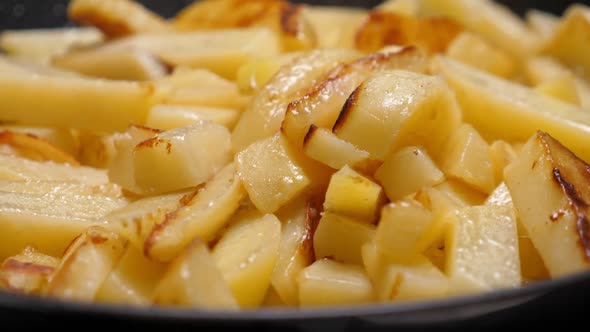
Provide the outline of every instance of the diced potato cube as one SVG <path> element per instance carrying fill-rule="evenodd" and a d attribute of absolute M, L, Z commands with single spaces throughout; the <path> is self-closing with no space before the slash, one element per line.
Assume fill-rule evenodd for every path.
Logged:
<path fill-rule="evenodd" d="M 389 156 L 381 166 L 377 170 L 374 177 L 381 183 L 388 197 L 391 201 L 395 201 L 418 191 L 422 188 L 439 184 L 443 182 L 445 178 L 442 172 L 431 159 L 428 154 L 423 148 L 411 146 L 402 149 Z"/>
<path fill-rule="evenodd" d="M 319 128 L 312 124 L 304 140 L 303 147 L 303 151 L 307 156 L 332 168 L 339 169 L 347 165 L 353 168 L 366 168 L 370 163 L 370 157 L 368 152 L 359 149 L 352 144 L 341 139 L 327 129 L 323 128 Z"/>
<path fill-rule="evenodd" d="M 383 71 L 371 77 L 362 83 L 349 98 L 342 111 L 332 131 L 339 137 L 370 153 L 372 158 L 384 160 L 395 148 L 410 145 L 424 145 L 432 156 L 439 151 L 446 137 L 458 126 L 461 117 L 448 88 L 442 79 L 407 71 L 397 70 L 395 71 Z"/>
<path fill-rule="evenodd" d="M 168 192 L 196 186 L 207 181 L 224 166 L 231 161 L 231 137 L 227 128 L 212 122 L 201 121 L 188 126 L 162 132 L 136 145 L 133 151 L 134 178 L 137 185 L 143 192 L 154 194 Z"/>
<path fill-rule="evenodd" d="M 212 256 L 241 308 L 254 308 L 259 306 L 263 301 L 270 284 L 273 271 L 279 252 L 281 229 L 281 223 L 273 214 L 262 215 L 256 211 L 246 211 L 238 215 L 213 249 Z"/>
<path fill-rule="evenodd" d="M 357 220 L 369 223 L 373 223 L 384 200 L 382 189 L 377 183 L 353 170 L 349 166 L 345 166 L 332 176 L 325 196 L 324 207 L 324 211 L 328 213 L 332 213 L 353 218 Z"/>
<path fill-rule="evenodd" d="M 155 304 L 166 305 L 177 305 L 203 309 L 238 309 L 237 302 L 210 252 L 206 244 L 197 239 L 172 261 L 154 291 L 153 297 Z"/>
<path fill-rule="evenodd" d="M 314 235 L 313 240 L 313 246 L 316 259 L 329 258 L 345 263 L 356 264 L 362 263 L 361 250 L 362 245 L 372 240 L 375 236 L 375 227 L 371 225 L 333 214 L 326 213 L 321 218 Z"/>
<path fill-rule="evenodd" d="M 494 175 L 492 162 L 490 158 L 489 147 L 487 143 L 471 125 L 463 124 L 452 135 L 447 142 L 442 163 L 442 167 L 447 176 L 457 178 L 469 184 L 485 193 L 489 193 L 495 188 Z"/>
<path fill-rule="evenodd" d="M 362 304 L 371 302 L 374 298 L 372 285 L 368 277 L 361 266 L 340 263 L 326 259 L 321 259 L 303 270 L 299 276 L 298 284 L 299 288 L 299 299 L 300 305 L 305 306 L 342 305 Z"/>
<path fill-rule="evenodd" d="M 501 77 L 510 78 L 516 69 L 516 64 L 510 55 L 506 54 L 503 50 L 497 48 L 478 35 L 470 32 L 464 32 L 452 41 L 448 48 L 446 53 L 448 57 L 488 72 Z"/>
<path fill-rule="evenodd" d="M 574 106 L 542 95 L 529 88 L 485 73 L 450 59 L 438 58 L 439 65 L 448 83 L 454 89 L 462 108 L 465 121 L 471 124 L 488 139 L 501 138 L 510 142 L 526 141 L 538 130 L 544 130 L 561 141 L 583 159 L 590 160 L 590 151 L 585 143 L 590 137 L 590 113 Z"/>
<path fill-rule="evenodd" d="M 425 231 L 433 221 L 432 213 L 423 206 L 417 202 L 412 200 L 406 200 L 388 204 L 381 210 L 381 218 L 376 230 L 375 240 L 379 250 L 392 261 L 403 262 L 410 261 L 416 257 L 419 253 L 417 243 Z"/>
<path fill-rule="evenodd" d="M 274 212 L 295 197 L 310 185 L 311 181 L 300 162 L 299 154 L 280 133 L 275 135 L 251 145 L 236 156 L 238 171 L 251 200 L 260 211 L 268 213 Z"/>
<path fill-rule="evenodd" d="M 465 208 L 449 215 L 451 228 L 445 243 L 445 251 L 447 255 L 447 265 L 446 269 L 450 279 L 450 292 L 458 294 L 490 290 L 492 289 L 516 287 L 521 285 L 521 277 L 516 220 L 513 210 L 508 207 L 488 206 L 478 206 Z"/>
<path fill-rule="evenodd" d="M 549 271 L 552 278 L 590 269 L 589 256 L 587 209 L 590 198 L 588 191 L 588 165 L 577 157 L 559 142 L 546 133 L 539 132 L 528 141 L 516 160 L 505 169 L 505 180 L 513 200 L 518 216 Z"/>

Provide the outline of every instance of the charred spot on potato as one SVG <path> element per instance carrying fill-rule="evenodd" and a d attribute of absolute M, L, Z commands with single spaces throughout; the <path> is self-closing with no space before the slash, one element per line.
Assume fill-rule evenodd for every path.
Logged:
<path fill-rule="evenodd" d="M 311 139 L 315 134 L 318 128 L 316 125 L 312 124 L 309 129 L 307 133 L 304 138 L 303 145 L 304 146 L 306 146 Z"/>
<path fill-rule="evenodd" d="M 362 85 L 354 90 L 347 99 L 341 110 L 335 123 L 332 129 L 332 133 L 337 133 L 342 126 L 347 120 L 348 116 L 356 106 L 359 94 L 362 89 Z"/>
<path fill-rule="evenodd" d="M 282 30 L 285 34 L 297 37 L 300 31 L 299 25 L 299 15 L 303 9 L 303 5 L 295 5 L 287 3 L 281 6 L 280 13 L 280 21 Z"/>

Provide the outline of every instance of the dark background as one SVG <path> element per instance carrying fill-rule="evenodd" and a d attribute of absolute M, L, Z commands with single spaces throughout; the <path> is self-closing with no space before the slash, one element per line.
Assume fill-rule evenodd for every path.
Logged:
<path fill-rule="evenodd" d="M 36 28 L 62 26 L 68 24 L 66 17 L 67 0 L 0 0 L 0 29 Z M 498 1 L 509 5 L 520 13 L 524 12 L 525 8 L 538 8 L 560 14 L 569 5 L 576 1 L 560 0 L 547 0 L 543 1 L 535 0 L 498 0 Z M 194 0 L 139 0 L 143 4 L 164 16 L 169 17 L 182 8 Z M 381 2 L 381 0 L 361 0 L 339 1 L 335 0 L 299 1 L 295 0 L 294 2 L 311 2 L 326 5 L 355 5 L 367 7 L 373 6 Z M 590 0 L 580 0 L 576 2 L 590 4 Z"/>

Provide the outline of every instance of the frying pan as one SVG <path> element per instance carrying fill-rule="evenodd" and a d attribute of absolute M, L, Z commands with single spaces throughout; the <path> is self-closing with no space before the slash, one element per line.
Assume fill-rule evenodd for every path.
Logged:
<path fill-rule="evenodd" d="M 79 303 L 54 299 L 48 299 L 9 293 L 0 291 L 0 326 L 11 324 L 27 327 L 48 329 L 55 327 L 89 328 L 93 329 L 115 324 L 121 328 L 194 328 L 219 330 L 225 328 L 253 328 L 257 331 L 273 330 L 290 331 L 317 331 L 379 329 L 396 330 L 435 327 L 445 329 L 494 327 L 494 329 L 516 325 L 535 326 L 572 326 L 578 321 L 583 321 L 587 314 L 586 297 L 590 298 L 590 271 L 554 280 L 542 281 L 519 288 L 502 290 L 476 295 L 465 296 L 429 301 L 306 309 L 266 309 L 236 312 L 212 311 L 200 311 L 189 309 L 151 308 L 140 308 L 116 305 Z M 67 0 L 0 0 L 0 29 L 42 28 L 70 25 L 66 17 Z M 526 8 L 537 8 L 559 14 L 573 1 L 562 1 L 504 0 L 503 2 L 521 15 Z M 143 0 L 146 6 L 168 17 L 192 1 L 188 0 Z M 323 0 L 313 1 L 309 0 L 304 2 L 325 5 L 349 5 L 371 7 L 381 0 L 355 0 L 345 1 Z M 579 1 L 588 4 L 590 0 Z"/>

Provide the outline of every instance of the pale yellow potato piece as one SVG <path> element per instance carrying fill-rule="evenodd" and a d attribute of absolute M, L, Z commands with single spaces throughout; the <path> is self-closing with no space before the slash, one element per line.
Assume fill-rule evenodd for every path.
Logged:
<path fill-rule="evenodd" d="M 101 227 L 97 226 L 86 230 L 70 244 L 61 261 L 51 276 L 48 284 L 43 293 L 48 296 L 79 301 L 93 301 L 101 285 L 124 253 L 127 245 L 125 241 L 115 233 L 108 231 Z"/>
<path fill-rule="evenodd" d="M 421 3 L 417 0 L 388 0 L 383 2 L 375 8 L 380 11 L 391 12 L 411 16 L 417 16 L 420 12 L 420 7 Z"/>
<path fill-rule="evenodd" d="M 112 131 L 123 130 L 131 123 L 143 123 L 149 109 L 158 99 L 161 91 L 149 82 L 126 82 L 112 81 L 90 78 L 75 78 L 40 76 L 32 74 L 4 75 L 0 77 L 0 99 L 4 100 L 0 120 L 13 123 L 40 126 L 50 126 L 105 131 Z M 84 111 L 81 117 L 80 110 Z"/>
<path fill-rule="evenodd" d="M 110 48 L 107 46 L 84 50 L 71 51 L 52 60 L 52 65 L 66 70 L 70 70 L 84 75 L 115 80 L 129 80 L 140 81 L 157 79 L 166 75 L 168 70 L 165 64 L 148 52 L 138 49 Z"/>
<path fill-rule="evenodd" d="M 359 56 L 356 51 L 347 49 L 322 49 L 309 52 L 298 57 L 289 64 L 282 67 L 273 77 L 253 98 L 244 111 L 232 134 L 232 140 L 235 151 L 241 151 L 251 144 L 275 134 L 280 128 L 285 115 L 286 109 L 290 102 L 303 96 L 308 90 L 324 77 L 325 73 L 340 63 L 349 61 Z"/>
<path fill-rule="evenodd" d="M 88 46 L 99 44 L 104 38 L 101 32 L 97 29 L 91 27 L 75 28 L 30 29 L 20 30 L 4 30 L 0 35 L 0 48 L 12 57 L 27 59 L 42 63 L 46 63 L 50 61 L 52 57 L 60 55 L 65 53 L 72 48 Z"/>
<path fill-rule="evenodd" d="M 581 73 L 586 78 L 590 77 L 590 47 L 586 41 L 590 38 L 590 8 L 581 4 L 577 4 L 569 7 L 562 17 L 551 39 L 546 47 L 545 52 L 555 57 Z"/>
<path fill-rule="evenodd" d="M 504 51 L 491 44 L 479 35 L 471 32 L 464 32 L 453 40 L 446 51 L 446 55 L 450 58 L 480 69 L 500 77 L 509 78 L 513 75 L 517 68 L 517 64 L 511 56 Z"/>
<path fill-rule="evenodd" d="M 516 287 L 521 285 L 520 259 L 518 249 L 518 240 L 516 220 L 513 210 L 509 207 L 493 206 L 477 206 L 462 209 L 449 215 L 451 228 L 447 235 L 445 243 L 446 261 L 446 271 L 450 280 L 450 293 L 457 294 L 485 291 L 494 289 Z"/>
<path fill-rule="evenodd" d="M 587 164 L 580 160 L 565 147 L 546 133 L 539 132 L 529 140 L 517 158 L 505 171 L 505 180 L 511 195 L 519 218 L 544 262 L 551 277 L 557 277 L 588 269 L 590 265 L 588 258 L 589 253 L 586 232 L 587 201 L 589 196 L 586 189 L 587 183 Z"/>
<path fill-rule="evenodd" d="M 529 9 L 525 14 L 525 19 L 527 24 L 529 28 L 537 34 L 541 38 L 544 43 L 546 43 L 551 40 L 559 24 L 559 17 L 551 13 L 550 13 L 535 9 Z"/>
<path fill-rule="evenodd" d="M 372 165 L 369 153 L 359 149 L 352 144 L 339 138 L 329 130 L 324 128 L 319 128 L 314 125 L 312 125 L 305 137 L 303 145 L 303 151 L 309 157 L 323 164 L 335 169 L 340 169 L 347 165 L 353 168 L 360 169 L 364 169 Z"/>
<path fill-rule="evenodd" d="M 274 287 L 270 287 L 265 296 L 262 305 L 261 303 L 261 307 L 289 307 L 289 305 L 284 302 L 277 292 Z"/>
<path fill-rule="evenodd" d="M 432 160 L 424 149 L 420 147 L 411 146 L 402 149 L 387 157 L 385 161 L 376 171 L 375 177 L 383 187 L 388 198 L 392 201 L 396 201 L 425 187 L 433 186 L 441 183 L 446 179 L 443 173 Z"/>
<path fill-rule="evenodd" d="M 372 285 L 362 266 L 341 263 L 325 259 L 321 259 L 304 269 L 299 276 L 298 284 L 299 286 L 299 301 L 302 306 L 350 305 L 367 303 L 372 302 L 374 298 Z"/>
<path fill-rule="evenodd" d="M 56 181 L 34 180 L 28 180 L 26 181 L 0 181 L 0 191 L 10 193 L 29 194 L 38 195 L 55 193 L 59 194 L 75 196 L 99 196 L 110 197 L 114 199 L 120 199 L 124 197 L 121 189 L 118 185 L 110 183 L 95 185 L 73 182 Z"/>
<path fill-rule="evenodd" d="M 140 249 L 134 246 L 128 246 L 126 250 L 114 268 L 108 275 L 102 284 L 96 295 L 95 300 L 100 302 L 120 304 L 149 305 L 152 301 L 152 294 L 156 286 L 166 270 L 166 266 L 152 261 L 145 257 Z"/>
<path fill-rule="evenodd" d="M 520 58 L 525 58 L 537 52 L 541 45 L 540 38 L 532 31 L 527 26 L 524 21 L 507 7 L 493 1 L 485 0 L 481 1 L 465 0 L 423 0 L 421 3 L 421 10 L 423 15 L 445 16 L 455 20 L 466 28 L 482 36 L 491 42 L 499 46 L 506 52 Z"/>
<path fill-rule="evenodd" d="M 379 302 L 402 301 L 407 301 L 440 298 L 447 295 L 449 284 L 448 278 L 435 266 L 428 259 L 421 255 L 417 255 L 412 259 L 401 264 L 397 262 L 393 263 L 383 256 L 382 256 L 375 243 L 367 243 L 362 247 L 363 260 L 364 266 L 374 286 L 376 297 Z"/>
<path fill-rule="evenodd" d="M 485 137 L 501 138 L 510 142 L 526 141 L 538 130 L 544 130 L 561 141 L 583 159 L 590 160 L 590 152 L 585 143 L 586 139 L 590 134 L 590 113 L 585 112 L 581 109 L 553 98 L 547 97 L 521 85 L 506 81 L 449 59 L 439 58 L 440 67 L 449 85 L 453 88 L 462 107 L 465 121 L 473 124 Z"/>
<path fill-rule="evenodd" d="M 263 215 L 256 211 L 245 211 L 237 216 L 232 224 L 223 235 L 212 251 L 212 256 L 240 307 L 247 308 L 256 308 L 261 304 L 270 285 L 274 267 L 279 254 L 281 230 L 281 223 L 274 215 L 270 214 Z"/>
<path fill-rule="evenodd" d="M 5 56 L 0 54 L 0 73 L 7 76 L 31 75 L 33 74 L 46 77 L 76 78 L 81 78 L 81 75 L 65 70 L 54 67 L 46 63 L 39 63 L 29 59 L 25 59 L 13 56 Z"/>
<path fill-rule="evenodd" d="M 522 222 L 521 218 L 517 218 L 517 226 L 520 262 L 522 279 L 523 283 L 540 280 L 547 279 L 549 278 L 549 274 L 539 253 L 534 246 L 528 233 Z M 514 206 L 510 192 L 505 182 L 502 182 L 486 200 L 485 205 L 506 207 L 514 210 Z"/>
<path fill-rule="evenodd" d="M 5 258 L 16 254 L 27 246 L 31 244 L 44 253 L 55 256 L 60 256 L 70 241 L 87 228 L 99 223 L 101 217 L 128 204 L 125 199 L 105 195 L 82 193 L 57 185 L 53 190 L 45 192 L 29 192 L 6 186 L 0 193 L 0 241 L 0 258 Z"/>
<path fill-rule="evenodd" d="M 100 152 L 102 142 L 103 142 L 107 152 L 114 148 L 113 156 L 108 158 L 111 161 L 106 161 L 108 164 L 108 176 L 110 181 L 119 185 L 126 190 L 138 194 L 143 194 L 142 189 L 136 184 L 133 151 L 138 144 L 153 137 L 157 134 L 161 132 L 160 130 L 137 125 L 130 125 L 124 133 L 116 133 L 112 135 L 107 139 L 98 142 L 98 148 Z"/>
<path fill-rule="evenodd" d="M 277 212 L 277 216 L 281 222 L 281 237 L 278 256 L 271 279 L 271 287 L 284 304 L 293 306 L 299 304 L 297 279 L 300 271 L 312 263 L 314 256 L 312 245 L 313 231 L 319 219 L 319 214 L 318 203 L 313 201 L 315 199 L 303 193 L 301 196 Z"/>
<path fill-rule="evenodd" d="M 92 25 L 100 29 L 107 37 L 114 38 L 135 34 L 148 33 L 160 33 L 173 30 L 163 18 L 143 7 L 140 3 L 129 0 L 74 0 L 69 3 L 68 10 L 68 17 L 75 22 L 85 25 Z"/>
<path fill-rule="evenodd" d="M 326 213 L 321 218 L 313 237 L 313 246 L 316 259 L 329 258 L 342 262 L 352 264 L 362 264 L 361 248 L 364 244 L 372 240 L 375 236 L 375 227 L 369 224 L 345 217 L 334 214 Z"/>
<path fill-rule="evenodd" d="M 386 205 L 382 210 L 380 219 L 376 231 L 375 240 L 379 251 L 393 261 L 400 262 L 412 261 L 420 252 L 417 247 L 418 241 L 433 221 L 433 214 L 418 202 L 411 200 L 404 200 Z"/>
<path fill-rule="evenodd" d="M 64 151 L 45 140 L 29 133 L 16 132 L 9 130 L 4 130 L 0 129 L 0 145 L 8 152 L 1 152 L 7 154 L 22 157 L 37 161 L 51 161 L 59 163 L 69 164 L 75 166 L 79 166 L 80 164 L 74 156 Z"/>
<path fill-rule="evenodd" d="M 590 109 L 590 83 L 580 75 L 568 68 L 557 60 L 553 58 L 545 56 L 537 56 L 529 59 L 524 65 L 524 72 L 529 84 L 533 86 L 537 86 L 544 83 L 562 79 L 564 77 L 574 77 L 577 95 L 581 106 L 586 109 Z"/>
<path fill-rule="evenodd" d="M 563 75 L 563 76 L 545 81 L 536 86 L 535 90 L 545 95 L 559 99 L 565 102 L 570 103 L 574 105 L 580 106 L 580 98 L 578 95 L 575 77 L 572 75 Z"/>
<path fill-rule="evenodd" d="M 509 165 L 517 156 L 512 145 L 502 140 L 498 140 L 489 145 L 489 154 L 492 165 L 494 176 L 494 183 L 497 187 L 503 182 L 504 178 L 504 171 L 505 167 Z"/>
<path fill-rule="evenodd" d="M 153 292 L 153 300 L 156 304 L 168 306 L 183 306 L 201 309 L 238 309 L 238 305 L 231 291 L 208 248 L 207 244 L 197 239 L 190 244 L 187 248 L 170 263 L 164 275 L 158 283 Z"/>
<path fill-rule="evenodd" d="M 268 213 L 274 212 L 299 194 L 311 184 L 311 180 L 301 163 L 299 154 L 280 133 L 263 140 L 255 143 L 239 153 L 236 157 L 238 171 L 241 178 L 252 202 L 261 212 Z"/>
<path fill-rule="evenodd" d="M 370 223 L 374 222 L 382 205 L 385 201 L 382 188 L 372 180 L 345 165 L 345 166 L 332 176 L 326 192 L 323 206 L 326 213 L 332 213 L 353 218 L 359 221 Z"/>
<path fill-rule="evenodd" d="M 302 97 L 289 103 L 281 129 L 290 142 L 297 146 L 302 146 L 305 136 L 312 125 L 322 128 L 330 128 L 338 126 L 338 120 L 346 116 L 349 108 L 353 108 L 357 99 L 357 93 L 353 93 L 361 83 L 373 75 L 385 70 L 401 69 L 421 72 L 425 70 L 425 58 L 421 52 L 411 46 L 397 51 L 378 53 L 373 53 L 350 62 L 337 66 L 328 73 L 326 79 L 316 84 Z"/>
<path fill-rule="evenodd" d="M 104 223 L 104 227 L 109 228 L 127 239 L 130 243 L 143 252 L 145 240 L 147 239 L 156 224 L 159 224 L 165 220 L 168 214 L 189 203 L 197 193 L 195 187 L 184 191 L 154 196 L 150 196 L 138 199 L 123 207 L 113 211 L 103 217 Z"/>
<path fill-rule="evenodd" d="M 135 183 L 144 193 L 155 194 L 169 192 L 196 186 L 205 182 L 231 161 L 232 157 L 230 132 L 224 126 L 208 121 L 200 121 L 191 125 L 166 131 L 158 134 L 137 144 L 133 150 L 132 155 Z"/>
<path fill-rule="evenodd" d="M 292 52 L 276 55 L 278 56 L 256 58 L 244 63 L 238 70 L 236 80 L 238 86 L 241 92 L 254 94 L 259 92 L 273 77 L 281 68 L 282 66 L 287 65 L 304 53 L 301 52 Z"/>
<path fill-rule="evenodd" d="M 144 253 L 153 259 L 166 262 L 172 260 L 193 239 L 198 237 L 205 241 L 213 239 L 217 232 L 228 222 L 230 218 L 239 207 L 246 194 L 241 181 L 236 173 L 236 166 L 232 162 L 220 171 L 200 189 L 196 193 L 194 197 L 182 203 L 180 207 L 172 213 L 166 215 L 165 219 L 152 230 L 145 242 Z"/>
<path fill-rule="evenodd" d="M 470 124 L 462 124 L 451 136 L 447 142 L 443 156 L 442 164 L 442 168 L 446 175 L 461 180 L 488 195 L 494 188 L 494 172 L 492 162 L 490 156 L 488 144 Z"/>
<path fill-rule="evenodd" d="M 117 154 L 117 149 L 115 146 L 115 142 L 120 135 L 116 134 L 108 134 L 91 131 L 77 131 L 76 138 L 78 144 L 77 153 L 77 157 L 81 164 L 92 167 L 102 169 L 108 169 L 115 158 Z"/>
<path fill-rule="evenodd" d="M 32 135 L 48 142 L 58 148 L 71 155 L 73 155 L 79 158 L 79 151 L 82 146 L 78 135 L 73 132 L 75 131 L 64 128 L 38 127 L 11 125 L 0 125 L 0 132 L 7 131 Z"/>
<path fill-rule="evenodd" d="M 204 68 L 230 79 L 234 79 L 240 66 L 254 58 L 277 55 L 280 51 L 280 44 L 276 35 L 270 30 L 266 28 L 241 28 L 237 29 L 207 30 L 203 31 L 147 34 L 128 37 L 112 43 L 112 47 L 136 47 L 147 51 L 157 56 L 168 64 L 176 66 L 186 66 L 196 68 Z"/>
<path fill-rule="evenodd" d="M 468 203 L 453 193 L 438 187 L 427 187 L 422 189 L 413 196 L 414 200 L 419 202 L 436 216 L 444 214 L 451 210 L 468 206 Z"/>
<path fill-rule="evenodd" d="M 456 180 L 452 179 L 448 179 L 441 184 L 435 187 L 451 197 L 456 201 L 461 201 L 465 204 L 469 206 L 475 205 L 479 205 L 483 204 L 487 196 L 486 194 L 479 191 L 461 181 Z"/>
<path fill-rule="evenodd" d="M 26 247 L 22 252 L 17 255 L 10 257 L 3 261 L 0 267 L 0 287 L 15 292 L 30 294 L 40 294 L 43 287 L 47 284 L 48 278 L 53 272 L 59 263 L 59 259 L 52 256 L 46 255 L 38 251 L 33 247 Z"/>
<path fill-rule="evenodd" d="M 304 14 L 312 27 L 315 31 L 317 38 L 317 48 L 353 48 L 355 35 L 358 28 L 366 16 L 367 12 L 360 8 L 341 6 L 323 6 L 315 5 L 313 6 L 307 6 L 304 10 Z"/>
<path fill-rule="evenodd" d="M 5 181 L 56 181 L 80 183 L 91 185 L 98 185 L 107 184 L 109 181 L 106 171 L 88 167 L 80 166 L 72 166 L 68 164 L 60 164 L 52 162 L 39 162 L 19 157 L 12 156 L 8 156 L 0 154 L 0 180 Z"/>
<path fill-rule="evenodd" d="M 230 108 L 220 107 L 198 106 L 170 105 L 160 104 L 153 107 L 149 112 L 146 121 L 146 125 L 153 128 L 157 128 L 161 130 L 169 130 L 190 125 L 202 121 L 210 121 L 222 125 L 231 130 L 238 120 L 241 114 L 239 110 Z"/>
<path fill-rule="evenodd" d="M 444 140 L 459 124 L 461 118 L 460 111 L 454 103 L 450 91 L 443 80 L 439 78 L 401 70 L 394 71 L 382 71 L 369 78 L 360 85 L 351 96 L 341 112 L 333 130 L 338 137 L 370 153 L 371 157 L 378 160 L 384 160 L 395 148 L 411 145 L 424 145 L 429 153 L 434 156 L 439 153 Z"/>

